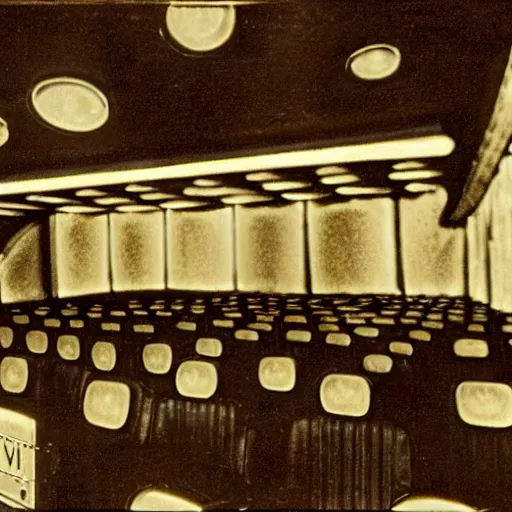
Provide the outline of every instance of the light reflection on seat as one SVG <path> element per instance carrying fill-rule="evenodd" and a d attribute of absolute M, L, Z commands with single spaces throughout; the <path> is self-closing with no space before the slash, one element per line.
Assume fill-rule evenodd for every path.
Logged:
<path fill-rule="evenodd" d="M 172 362 L 172 350 L 170 346 L 164 343 L 151 343 L 144 346 L 142 357 L 144 366 L 147 371 L 154 374 L 161 375 L 166 374 L 170 370 Z"/>
<path fill-rule="evenodd" d="M 370 387 L 367 380 L 359 375 L 343 374 L 330 374 L 325 377 L 322 382 L 320 388 L 320 398 L 322 406 L 326 412 L 341 415 L 359 417 L 366 415 L 370 407 Z"/>
<path fill-rule="evenodd" d="M 455 394 L 457 411 L 460 417 L 464 422 L 474 426 L 478 426 L 492 428 L 507 428 L 512 426 L 512 388 L 506 384 L 494 382 L 474 381 L 465 381 L 458 386 Z"/>
<path fill-rule="evenodd" d="M 471 512 L 476 511 L 476 509 L 464 504 L 450 500 L 434 497 L 415 497 L 413 498 L 407 498 L 396 505 L 392 509 L 393 512 Z"/>
<path fill-rule="evenodd" d="M 129 386 L 125 383 L 109 381 L 95 380 L 88 385 L 83 402 L 83 410 L 85 418 L 90 424 L 101 427 L 106 429 L 117 430 L 125 425 L 129 413 L 131 392 Z"/>
<path fill-rule="evenodd" d="M 217 371 L 214 365 L 210 363 L 201 361 L 184 361 L 179 367 L 176 374 L 176 386 L 178 391 L 181 395 L 186 397 L 206 399 L 211 397 L 216 392 L 218 381 Z"/>
<path fill-rule="evenodd" d="M 0 365 L 0 383 L 3 389 L 8 392 L 18 394 L 24 392 L 27 386 L 29 373 L 28 365 L 26 360 L 18 357 L 13 357 L 7 356 L 2 361 Z"/>
<path fill-rule="evenodd" d="M 168 492 L 155 489 L 148 489 L 141 492 L 135 497 L 130 506 L 130 510 L 137 511 L 143 511 L 147 510 L 154 511 L 170 512 L 187 511 L 202 511 L 202 506 L 175 495 Z"/>
<path fill-rule="evenodd" d="M 91 353 L 91 357 L 94 364 L 96 368 L 102 371 L 111 371 L 114 367 L 116 363 L 116 349 L 113 343 L 107 342 L 99 341 L 94 344 Z"/>
<path fill-rule="evenodd" d="M 259 380 L 262 387 L 268 390 L 273 391 L 287 392 L 293 389 L 296 381 L 295 362 L 292 358 L 286 357 L 265 357 L 260 361 L 259 368 Z"/>
<path fill-rule="evenodd" d="M 33 353 L 39 354 L 43 354 L 47 351 L 48 347 L 48 337 L 46 333 L 42 331 L 29 331 L 26 335 L 26 344 L 28 349 Z"/>
<path fill-rule="evenodd" d="M 77 337 L 72 335 L 60 335 L 57 341 L 57 352 L 64 360 L 73 361 L 78 359 L 80 355 L 80 345 L 79 341 Z"/>

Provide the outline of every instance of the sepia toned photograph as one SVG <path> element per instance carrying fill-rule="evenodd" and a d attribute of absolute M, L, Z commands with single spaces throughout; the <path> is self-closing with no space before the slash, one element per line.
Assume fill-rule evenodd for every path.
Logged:
<path fill-rule="evenodd" d="M 129 510 L 140 511 L 303 510 L 423 512 L 512 512 L 512 2 L 506 0 L 0 0 L 0 510 Z"/>

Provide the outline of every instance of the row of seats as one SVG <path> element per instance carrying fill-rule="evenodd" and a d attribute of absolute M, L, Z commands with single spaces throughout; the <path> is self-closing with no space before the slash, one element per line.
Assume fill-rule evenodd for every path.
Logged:
<path fill-rule="evenodd" d="M 65 361 L 81 361 L 105 373 L 114 370 L 122 344 L 129 339 L 144 345 L 140 358 L 144 369 L 152 375 L 165 375 L 170 371 L 176 344 L 185 346 L 187 357 L 200 356 L 211 358 L 219 358 L 226 346 L 230 347 L 239 342 L 256 342 L 263 336 L 265 344 L 278 347 L 282 340 L 298 344 L 323 341 L 328 346 L 351 347 L 353 339 L 359 340 L 378 341 L 380 346 L 362 345 L 368 352 L 361 360 L 361 369 L 369 373 L 390 373 L 393 367 L 393 357 L 409 357 L 413 355 L 415 342 L 430 342 L 443 328 L 439 319 L 443 314 L 460 317 L 466 308 L 472 316 L 467 332 L 485 332 L 488 321 L 487 307 L 477 304 L 469 306 L 461 299 L 398 298 L 394 297 L 338 297 L 316 298 L 265 296 L 232 296 L 219 297 L 158 299 L 154 301 L 129 300 L 124 303 L 45 305 L 36 306 L 34 312 L 14 308 L 4 313 L 0 334 L 0 345 L 5 349 L 14 348 L 22 357 L 24 347 L 29 353 L 38 355 L 55 352 Z M 453 354 L 460 358 L 486 358 L 489 354 L 488 341 L 459 332 L 453 346 Z M 127 313 L 140 311 L 170 314 L 158 320 L 130 322 Z M 389 322 L 404 308 L 408 308 L 401 320 L 422 321 L 422 328 L 392 326 Z M 342 324 L 343 320 L 380 320 L 380 326 Z M 287 389 L 296 381 L 290 376 L 283 385 L 274 385 Z M 512 324 L 505 323 L 501 328 L 505 333 Z M 272 385 L 263 383 L 260 371 L 260 382 L 265 389 Z M 128 358 L 133 357 L 131 349 Z"/>
<path fill-rule="evenodd" d="M 178 396 L 189 399 L 205 400 L 214 397 L 224 376 L 221 367 L 230 364 L 230 357 L 224 358 L 225 351 L 243 351 L 249 364 L 246 368 L 256 376 L 261 389 L 273 393 L 287 393 L 305 384 L 307 357 L 293 347 L 323 340 L 320 350 L 330 358 L 350 358 L 357 364 L 344 370 L 325 370 L 323 380 L 318 382 L 320 403 L 324 412 L 361 418 L 369 412 L 374 376 L 396 373 L 409 368 L 406 362 L 420 348 L 443 340 L 439 317 L 443 315 L 460 317 L 464 312 L 487 330 L 489 312 L 486 306 L 466 303 L 463 299 L 436 298 L 358 297 L 326 297 L 220 296 L 138 300 L 97 303 L 36 305 L 33 311 L 19 307 L 4 311 L 0 339 L 5 355 L 0 364 L 0 387 L 9 394 L 23 394 L 27 389 L 30 376 L 30 360 L 42 356 L 55 364 L 56 371 L 66 371 L 67 364 L 97 372 L 99 382 L 102 375 L 134 377 L 133 371 L 161 381 L 155 388 L 155 380 L 146 381 L 158 392 L 169 391 L 174 386 Z M 462 326 L 450 342 L 453 357 L 470 360 L 485 359 L 494 352 L 495 341 L 474 337 Z M 348 313 L 362 319 L 392 319 L 405 308 L 404 319 L 426 319 L 430 328 L 401 327 L 398 333 L 392 324 L 343 326 L 341 321 Z M 139 310 L 158 313 L 169 312 L 171 317 L 162 317 L 161 321 L 128 322 L 127 314 Z M 101 318 L 89 318 L 86 313 L 99 314 Z M 80 327 L 71 325 L 75 321 L 83 321 Z M 124 403 L 130 403 L 129 395 L 124 395 Z M 193 322 L 191 313 L 202 319 Z M 504 333 L 512 323 L 501 326 Z M 131 365 L 122 366 L 127 359 Z M 128 327 L 132 333 L 126 338 Z"/>
<path fill-rule="evenodd" d="M 159 464 L 150 471 L 169 475 L 171 460 L 200 464 L 207 461 L 250 480 L 251 469 L 246 460 L 260 461 L 252 471 L 252 479 L 265 479 L 261 467 L 283 464 L 287 476 L 269 470 L 269 493 L 279 494 L 273 484 L 293 489 L 278 505 L 346 509 L 387 507 L 411 487 L 411 456 L 408 446 L 409 434 L 421 459 L 414 472 L 424 479 L 437 464 L 438 455 L 429 452 L 424 442 L 426 422 L 443 423 L 442 414 L 449 416 L 455 427 L 444 436 L 461 444 L 477 430 L 505 436 L 512 425 L 512 389 L 502 367 L 494 361 L 508 347 L 507 325 L 512 325 L 512 317 L 497 316 L 484 305 L 449 298 L 354 297 L 198 296 L 132 300 L 123 298 L 16 306 L 0 312 L 0 383 L 2 398 L 20 405 L 33 396 L 31 382 L 36 380 L 56 393 L 55 404 L 65 395 L 73 395 L 73 407 L 44 424 L 46 429 L 61 422 L 71 445 L 83 437 L 82 449 L 122 439 L 123 446 L 140 446 Z M 392 485 L 383 471 L 373 471 L 394 464 Z M 478 367 L 497 367 L 493 373 L 471 375 Z M 105 468 L 105 480 L 114 486 L 114 479 Z M 392 420 L 399 428 L 383 425 L 382 420 Z M 153 453 L 156 444 L 166 444 L 160 453 Z M 254 396 L 250 401 L 239 400 L 243 393 Z M 231 396 L 235 388 L 243 388 L 237 396 Z M 481 330 L 470 329 L 471 324 L 481 326 Z M 438 487 L 429 480 L 432 491 Z"/>
<path fill-rule="evenodd" d="M 139 327 L 141 323 L 167 322 L 175 324 L 178 329 L 196 331 L 198 323 L 204 323 L 206 318 L 216 327 L 232 327 L 245 323 L 246 328 L 271 332 L 275 323 L 306 326 L 324 332 L 336 332 L 338 326 L 368 326 L 369 332 L 384 326 L 413 325 L 428 329 L 440 330 L 451 325 L 461 325 L 474 332 L 484 332 L 489 319 L 487 306 L 476 305 L 471 308 L 460 302 L 422 300 L 412 301 L 400 298 L 383 302 L 368 300 L 332 299 L 298 299 L 284 301 L 246 297 L 233 296 L 226 299 L 215 297 L 209 301 L 186 303 L 183 299 L 163 300 L 143 304 L 139 301 L 129 301 L 122 303 L 108 301 L 106 305 L 85 303 L 78 305 L 69 304 L 59 307 L 40 306 L 27 311 L 27 304 L 23 308 L 12 308 L 12 323 L 20 325 L 29 325 L 41 317 L 43 326 L 57 328 L 66 323 L 75 328 L 98 322 L 105 331 L 118 331 L 129 326 L 136 332 L 152 327 Z"/>
<path fill-rule="evenodd" d="M 460 418 L 470 425 L 498 428 L 512 427 L 512 390 L 507 384 L 494 382 L 464 381 L 456 388 L 455 401 Z M 319 390 L 320 404 L 325 412 L 348 417 L 363 417 L 369 412 L 372 394 L 371 381 L 361 374 L 329 373 L 322 379 Z M 122 427 L 127 420 L 131 402 L 130 389 L 126 382 L 97 378 L 88 384 L 83 401 L 84 417 L 93 425 L 116 430 Z M 175 383 L 177 391 L 182 397 L 203 400 L 211 398 L 216 392 L 219 380 L 217 367 L 209 361 L 189 360 L 180 363 L 175 374 Z M 261 388 L 271 392 L 291 392 L 296 385 L 296 362 L 292 357 L 270 356 L 261 358 L 258 369 L 258 378 Z M 9 394 L 21 394 L 26 390 L 29 378 L 29 365 L 26 358 L 6 355 L 0 364 L 0 383 L 3 390 Z M 143 352 L 146 368 L 155 369 L 157 374 L 170 369 L 170 361 L 160 351 L 164 346 L 170 357 L 169 345 L 147 344 Z M 108 372 L 115 366 L 115 348 L 105 342 L 96 342 L 93 348 L 93 357 L 98 370 Z M 388 356 L 373 354 L 365 357 L 363 364 L 365 370 L 378 374 L 389 373 L 393 362 Z"/>
<path fill-rule="evenodd" d="M 370 384 L 361 375 L 327 375 L 323 380 L 320 391 L 320 399 L 326 411 L 332 415 L 342 414 L 341 421 L 328 416 L 311 419 L 282 417 L 278 411 L 267 410 L 268 419 L 286 439 L 284 448 L 276 447 L 276 454 L 270 446 L 252 445 L 253 460 L 259 460 L 263 451 L 269 457 L 286 456 L 287 486 L 295 489 L 306 504 L 311 500 L 312 506 L 349 509 L 353 507 L 378 509 L 384 502 L 386 506 L 400 495 L 396 493 L 397 486 L 403 491 L 410 487 L 411 458 L 406 433 L 368 419 L 353 421 L 354 417 L 363 416 L 370 404 Z M 170 443 L 173 448 L 167 451 L 182 461 L 180 453 L 205 450 L 206 454 L 215 453 L 220 465 L 227 457 L 232 470 L 246 470 L 239 467 L 241 453 L 248 457 L 247 446 L 251 445 L 242 425 L 248 425 L 258 430 L 258 423 L 245 417 L 240 407 L 221 402 L 187 401 L 162 398 L 156 400 L 150 420 L 150 438 L 156 441 Z M 134 421 L 140 410 L 136 405 L 138 389 L 134 383 L 111 379 L 101 379 L 95 376 L 87 380 L 80 410 L 87 424 L 104 432 L 122 430 Z M 457 387 L 455 399 L 460 418 L 470 425 L 495 429 L 504 429 L 512 425 L 510 418 L 512 389 L 504 384 L 465 381 Z M 393 482 L 378 479 L 388 465 L 393 463 Z M 82 423 L 67 417 L 66 422 L 72 421 L 77 432 L 72 436 L 82 436 Z M 345 495 L 342 489 L 347 485 L 356 486 Z M 322 493 L 314 492 L 315 485 L 321 485 Z M 157 460 L 165 460 L 163 451 Z M 374 464 L 382 470 L 373 471 Z M 362 498 L 357 489 L 364 490 Z M 336 480 L 336 484 L 331 483 L 330 477 Z M 326 472 L 325 463 L 331 469 Z M 379 493 L 372 492 L 377 486 Z M 357 464 L 363 464 L 358 471 Z"/>
<path fill-rule="evenodd" d="M 144 338 L 140 343 L 145 343 L 142 353 L 142 363 L 147 372 L 157 375 L 166 375 L 171 367 L 173 354 L 172 349 L 173 342 L 166 340 L 154 340 L 150 344 Z M 90 361 L 96 369 L 107 372 L 112 371 L 116 365 L 117 355 L 116 343 L 98 340 L 93 343 L 90 353 Z M 458 338 L 453 345 L 453 353 L 460 358 L 486 358 L 489 354 L 488 341 L 477 338 Z M 414 352 L 413 341 L 431 341 L 431 332 L 413 329 L 408 332 L 409 341 L 391 341 L 388 345 L 389 354 L 397 356 L 411 356 Z M 56 337 L 56 353 L 65 361 L 76 361 L 80 358 L 81 350 L 79 337 L 74 334 L 61 334 Z M 41 330 L 28 330 L 24 336 L 25 345 L 30 353 L 41 355 L 47 353 L 49 346 L 49 338 L 47 333 Z M 223 350 L 223 343 L 219 338 L 199 337 L 195 342 L 194 348 L 197 355 L 214 358 L 220 357 Z M 367 372 L 382 373 L 390 373 L 394 361 L 389 355 L 379 354 L 369 354 L 364 357 L 363 367 Z M 348 333 L 330 332 L 325 335 L 326 344 L 334 346 L 347 347 L 351 346 L 352 338 Z M 285 340 L 293 342 L 311 342 L 311 333 L 304 330 L 287 330 Z M 11 327 L 0 326 L 0 345 L 5 349 L 10 348 L 14 341 L 14 332 Z M 234 334 L 233 340 L 257 341 L 258 337 L 249 330 L 236 330 Z M 361 337 L 376 338 L 380 334 L 371 328 L 356 327 L 352 333 Z M 139 332 L 153 333 L 153 329 L 140 329 Z M 140 324 L 141 327 L 151 327 L 144 324 Z"/>
<path fill-rule="evenodd" d="M 165 374 L 170 370 L 172 359 L 172 350 L 170 342 L 146 343 L 142 355 L 142 361 L 146 370 L 151 373 L 159 375 Z M 104 341 L 95 341 L 91 351 L 91 359 L 94 366 L 98 369 L 104 371 L 111 371 L 116 363 L 116 347 L 112 342 Z M 489 354 L 488 341 L 477 338 L 459 338 L 453 345 L 453 351 L 456 356 L 461 357 L 486 358 Z M 56 350 L 61 358 L 67 361 L 75 361 L 79 359 L 81 352 L 79 337 L 73 334 L 62 334 L 57 337 Z M 49 344 L 48 333 L 38 330 L 30 330 L 25 335 L 25 342 L 27 350 L 34 354 L 45 354 L 48 350 Z M 207 357 L 217 358 L 221 356 L 223 349 L 223 342 L 216 338 L 200 337 L 195 343 L 195 353 Z M 388 355 L 370 354 L 365 357 L 363 365 L 366 371 L 382 373 L 387 373 L 391 370 L 392 360 Z M 403 356 L 411 356 L 415 350 L 411 342 L 401 341 L 391 341 L 388 347 L 390 353 Z M 325 337 L 326 344 L 344 347 L 350 347 L 352 340 L 348 333 L 330 332 Z M 288 330 L 286 334 L 286 341 L 305 342 L 311 341 L 311 333 L 307 331 L 295 330 Z M 13 345 L 14 333 L 10 327 L 0 326 L 0 344 L 5 350 Z M 431 341 L 431 333 L 423 330 L 410 330 L 408 334 L 410 341 Z M 239 330 L 234 332 L 234 338 L 238 340 L 257 341 L 257 337 L 253 335 L 252 331 Z M 362 337 L 375 338 L 380 333 L 356 328 L 353 333 Z M 389 370 L 379 370 L 375 368 L 383 365 Z M 138 332 L 154 332 L 149 329 L 142 329 Z"/>

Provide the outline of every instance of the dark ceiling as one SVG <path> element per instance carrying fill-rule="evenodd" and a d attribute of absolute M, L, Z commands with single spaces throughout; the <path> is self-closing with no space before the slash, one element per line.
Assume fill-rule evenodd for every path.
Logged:
<path fill-rule="evenodd" d="M 40 175 L 66 174 L 79 167 L 85 170 L 169 162 L 219 153 L 257 150 L 278 145 L 298 145 L 322 139 L 339 139 L 412 129 L 438 124 L 458 142 L 456 151 L 436 165 L 445 172 L 444 182 L 450 194 L 449 209 L 456 203 L 489 120 L 512 42 L 509 1 L 355 1 L 314 0 L 265 3 L 238 7 L 235 34 L 221 49 L 202 55 L 187 55 L 172 45 L 165 31 L 166 4 L 82 5 L 24 5 L 11 0 L 8 5 L 0 5 L 0 116 L 9 123 L 10 139 L 0 150 L 1 181 Z M 110 103 L 110 120 L 101 128 L 89 134 L 69 134 L 48 128 L 37 120 L 29 109 L 29 92 L 39 81 L 52 76 L 71 76 L 88 80 L 103 90 Z M 399 47 L 403 59 L 397 74 L 378 82 L 363 82 L 345 72 L 346 59 L 356 50 L 372 43 L 386 43 Z"/>

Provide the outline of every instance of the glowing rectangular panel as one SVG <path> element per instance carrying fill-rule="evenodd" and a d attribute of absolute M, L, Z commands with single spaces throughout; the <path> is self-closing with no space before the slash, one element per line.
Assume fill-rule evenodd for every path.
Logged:
<path fill-rule="evenodd" d="M 512 161 L 505 158 L 488 191 L 490 210 L 490 242 L 489 246 L 491 271 L 491 306 L 495 309 L 508 312 L 512 311 L 512 288 L 510 281 L 512 274 L 512 201 L 511 197 L 512 189 Z"/>
<path fill-rule="evenodd" d="M 397 264 L 395 225 L 395 206 L 393 200 L 386 198 L 354 200 L 348 202 L 326 205 L 308 202 L 308 233 L 313 293 L 386 294 L 399 294 L 397 279 Z"/>
<path fill-rule="evenodd" d="M 401 247 L 405 292 L 409 295 L 441 295 L 458 296 L 464 294 L 465 282 L 464 242 L 465 230 L 461 228 L 445 228 L 440 225 L 441 216 L 447 200 L 447 194 L 444 189 L 440 188 L 434 192 L 425 193 L 415 199 L 403 198 L 399 200 L 399 207 Z"/>
<path fill-rule="evenodd" d="M 43 277 L 42 248 L 42 226 L 34 223 L 22 229 L 8 244 L 4 251 L 3 258 L 0 263 L 1 302 L 10 303 L 43 300 L 47 295 L 44 285 Z"/>
<path fill-rule="evenodd" d="M 18 508 L 22 507 L 31 509 L 35 509 L 36 457 L 36 423 L 34 419 L 9 409 L 0 408 L 0 502 Z"/>
<path fill-rule="evenodd" d="M 2 195 L 23 193 L 51 191 L 77 188 L 94 187 L 117 184 L 170 179 L 219 175 L 229 173 L 243 173 L 256 170 L 270 170 L 335 164 L 366 161 L 395 160 L 403 160 L 445 156 L 451 154 L 455 147 L 453 139 L 443 134 L 427 135 L 354 144 L 350 144 L 291 151 L 285 151 L 174 164 L 159 167 L 92 173 L 86 173 L 57 177 L 8 182 L 2 183 Z"/>
<path fill-rule="evenodd" d="M 110 214 L 110 236 L 112 281 L 114 291 L 143 290 L 161 290 L 165 288 L 165 244 L 164 213 L 159 211 L 148 213 L 116 213 Z"/>
<path fill-rule="evenodd" d="M 101 215 L 57 214 L 53 216 L 51 243 L 52 257 L 52 278 L 55 295 L 59 297 L 67 297 L 109 292 L 111 288 L 109 273 L 109 248 L 108 215 Z"/>
<path fill-rule="evenodd" d="M 490 262 L 488 249 L 489 235 L 489 228 L 491 220 L 490 196 L 486 195 L 476 213 L 476 229 L 477 257 L 479 264 L 475 281 L 477 282 L 478 288 L 474 291 L 475 295 L 474 300 L 478 300 L 484 303 L 489 303 L 490 299 Z"/>
<path fill-rule="evenodd" d="M 484 303 L 488 303 L 489 299 L 488 278 L 489 274 L 488 237 L 490 221 L 490 206 L 489 195 L 486 195 L 476 211 L 468 218 L 466 227 L 467 237 L 468 284 L 469 288 L 469 293 L 472 299 Z"/>
<path fill-rule="evenodd" d="M 305 274 L 305 236 L 303 203 L 298 202 L 286 206 L 278 207 L 252 207 L 236 206 L 235 214 L 236 218 L 236 246 L 237 286 L 240 291 L 258 291 L 266 293 L 306 293 Z"/>
<path fill-rule="evenodd" d="M 234 291 L 234 243 L 233 208 L 223 208 L 209 211 L 167 211 L 167 267 L 168 271 L 167 284 L 169 288 L 185 290 L 218 291 Z"/>

